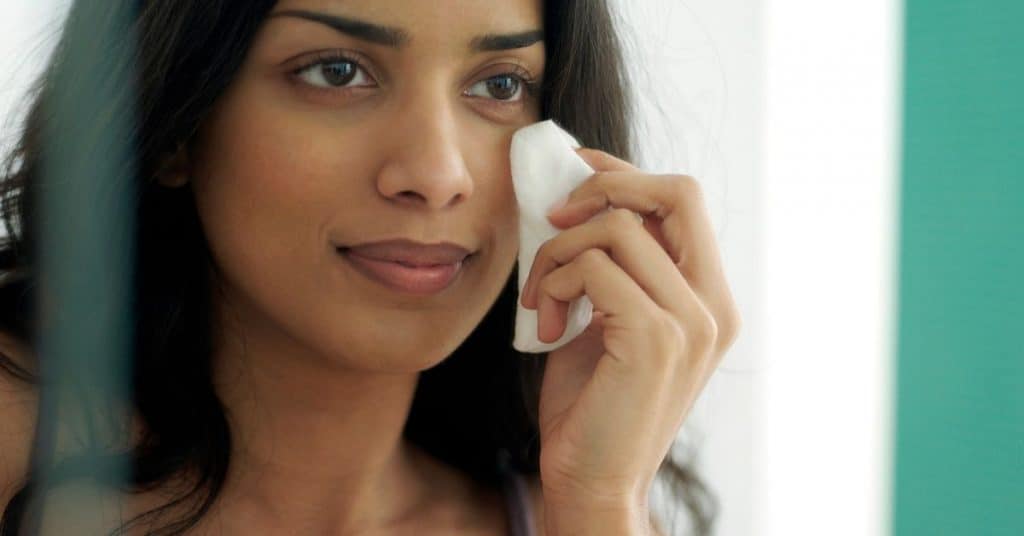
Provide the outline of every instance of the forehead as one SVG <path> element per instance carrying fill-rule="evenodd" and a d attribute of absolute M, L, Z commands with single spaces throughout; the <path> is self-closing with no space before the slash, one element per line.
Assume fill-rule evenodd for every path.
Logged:
<path fill-rule="evenodd" d="M 280 0 L 271 13 L 277 13 L 292 10 L 299 10 L 345 17 L 396 31 L 388 33 L 391 37 L 402 42 L 400 48 L 418 48 L 424 45 L 436 46 L 443 44 L 447 46 L 467 48 L 472 38 L 485 33 L 513 33 L 542 29 L 544 0 Z"/>

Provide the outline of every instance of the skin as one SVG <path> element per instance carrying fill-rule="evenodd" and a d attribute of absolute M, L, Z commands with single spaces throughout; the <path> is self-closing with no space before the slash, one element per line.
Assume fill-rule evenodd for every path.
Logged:
<path fill-rule="evenodd" d="M 27 384 L 0 372 L 0 504 L 6 505 L 17 490 L 13 483 L 19 482 L 28 469 L 30 456 L 30 441 L 34 433 L 36 410 L 39 404 L 36 390 Z M 26 366 L 30 364 L 29 350 L 15 338 L 0 332 L 0 350 L 13 359 L 18 365 Z"/>

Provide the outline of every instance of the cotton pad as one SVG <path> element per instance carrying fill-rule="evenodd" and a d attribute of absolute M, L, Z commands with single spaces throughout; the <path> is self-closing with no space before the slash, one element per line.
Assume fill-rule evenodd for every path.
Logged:
<path fill-rule="evenodd" d="M 547 212 L 559 202 L 568 198 L 569 194 L 595 172 L 573 149 L 581 147 L 577 140 L 551 119 L 521 128 L 514 133 L 510 149 L 512 179 L 519 211 L 520 248 L 518 258 L 518 288 L 520 296 L 538 250 L 542 244 L 563 231 L 548 222 Z M 593 319 L 593 304 L 585 294 L 572 302 L 568 310 L 567 326 L 559 340 L 547 344 L 539 340 L 537 332 L 538 311 L 527 309 L 517 300 L 516 322 L 513 345 L 516 350 L 527 353 L 543 353 L 559 348 L 583 332 Z"/>

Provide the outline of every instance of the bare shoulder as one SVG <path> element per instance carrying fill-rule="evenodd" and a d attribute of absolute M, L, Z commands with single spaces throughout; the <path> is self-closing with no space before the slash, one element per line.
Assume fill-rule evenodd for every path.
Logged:
<path fill-rule="evenodd" d="M 119 529 L 124 536 L 139 536 L 149 534 L 173 520 L 183 519 L 188 512 L 186 506 L 164 508 L 181 492 L 179 481 L 165 482 L 155 489 L 142 492 L 127 492 L 97 485 L 91 480 L 82 478 L 63 483 L 45 495 L 40 534 L 110 534 Z M 186 534 L 209 534 L 209 520 L 205 519 L 187 530 Z M 163 514 L 155 517 L 142 515 L 159 508 Z"/>
<path fill-rule="evenodd" d="M 3 431 L 0 435 L 0 507 L 5 507 L 25 482 L 29 470 L 31 443 L 35 430 L 38 403 L 37 392 L 34 386 L 0 369 L 0 427 Z M 30 361 L 26 347 L 13 337 L 0 332 L 0 353 L 21 366 Z"/>
<path fill-rule="evenodd" d="M 106 534 L 120 526 L 123 519 L 122 504 L 117 494 L 94 485 L 84 480 L 63 484 L 46 494 L 40 529 L 40 534 Z"/>
<path fill-rule="evenodd" d="M 31 364 L 35 362 L 35 358 L 29 346 L 19 338 L 0 329 L 0 353 L 7 359 L 13 362 L 14 365 L 23 369 L 30 370 L 33 368 Z M 5 387 L 18 379 L 0 370 L 0 380 Z"/>
<path fill-rule="evenodd" d="M 58 485 L 44 494 L 44 511 L 41 527 L 42 534 L 105 534 L 118 527 L 127 516 L 152 502 L 141 496 L 124 494 L 96 486 L 86 479 L 76 479 Z M 38 386 L 0 367 L 0 511 L 7 506 L 16 493 L 25 485 L 29 473 L 32 444 L 38 417 Z M 0 354 L 16 366 L 35 374 L 36 357 L 29 345 L 9 333 L 0 330 Z M 62 442 L 60 448 L 64 448 L 71 444 Z"/>

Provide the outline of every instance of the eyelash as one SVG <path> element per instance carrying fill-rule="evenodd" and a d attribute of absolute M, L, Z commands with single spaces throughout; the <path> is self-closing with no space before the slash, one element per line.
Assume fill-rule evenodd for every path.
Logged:
<path fill-rule="evenodd" d="M 289 72 L 298 84 L 302 84 L 310 91 L 325 93 L 332 93 L 347 92 L 364 86 L 325 88 L 311 85 L 301 79 L 301 75 L 311 68 L 336 63 L 353 63 L 357 69 L 369 74 L 367 70 L 358 59 L 338 51 L 326 51 L 319 53 L 313 58 L 305 62 L 300 66 L 293 69 Z M 541 82 L 534 78 L 521 67 L 517 66 L 514 70 L 498 74 L 485 79 L 480 82 L 509 77 L 516 79 L 528 97 L 535 98 L 540 94 Z M 512 106 L 522 104 L 526 99 L 522 97 L 517 100 L 503 100 L 494 98 L 490 99 L 500 106 Z"/>

